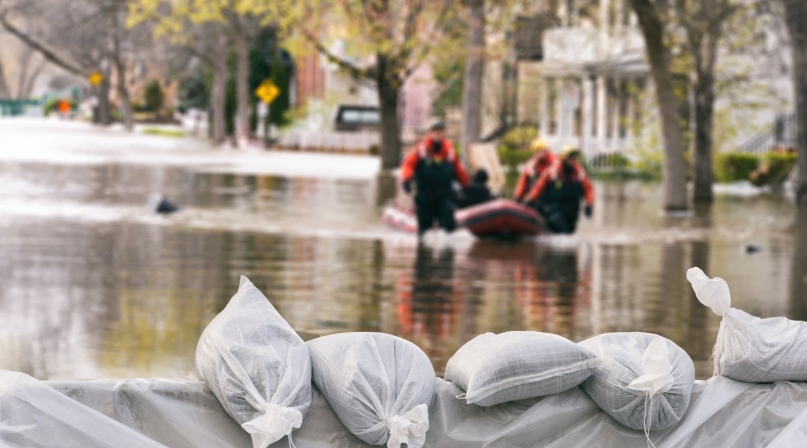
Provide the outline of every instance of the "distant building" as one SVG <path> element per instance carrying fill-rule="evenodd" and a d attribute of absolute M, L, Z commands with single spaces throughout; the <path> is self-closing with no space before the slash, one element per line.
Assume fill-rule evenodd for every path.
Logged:
<path fill-rule="evenodd" d="M 525 10 L 514 31 L 500 38 L 511 40 L 513 51 L 509 56 L 487 63 L 483 124 L 483 136 L 495 133 L 498 128 L 526 124 L 538 126 L 540 134 L 556 149 L 567 144 L 580 147 L 587 154 L 629 150 L 644 145 L 651 134 L 659 132 L 652 77 L 646 60 L 643 36 L 627 0 L 571 0 L 559 2 L 558 11 L 547 11 L 545 1 L 536 1 L 531 9 Z M 777 29 L 765 29 L 764 55 L 731 54 L 722 51 L 718 65 L 747 74 L 753 86 L 730 100 L 720 97 L 715 105 L 722 123 L 716 125 L 716 132 L 729 125 L 732 129 L 719 136 L 725 148 L 740 149 L 749 145 L 757 133 L 774 132 L 775 124 L 790 123 L 786 118 L 794 110 L 789 62 L 789 51 Z M 691 93 L 688 101 L 682 102 L 682 122 L 691 121 Z M 687 79 L 679 79 L 686 90 Z"/>

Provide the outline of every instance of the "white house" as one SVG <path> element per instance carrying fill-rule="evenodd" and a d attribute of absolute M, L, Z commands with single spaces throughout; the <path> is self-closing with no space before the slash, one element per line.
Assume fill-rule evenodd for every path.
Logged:
<path fill-rule="evenodd" d="M 567 144 L 578 147 L 590 157 L 599 153 L 628 151 L 645 144 L 649 134 L 658 133 L 657 111 L 650 68 L 646 60 L 643 37 L 627 0 L 572 0 L 561 3 L 558 13 L 560 24 L 546 29 L 542 37 L 542 60 L 530 64 L 529 77 L 538 77 L 536 100 L 539 107 L 519 104 L 519 121 L 538 123 L 541 136 L 555 149 Z M 717 100 L 716 140 L 728 147 L 738 148 L 759 132 L 771 129 L 777 118 L 793 111 L 789 65 L 789 50 L 774 25 L 759 23 L 766 29 L 765 56 L 721 53 L 718 63 L 724 74 L 731 72 L 748 74 L 754 87 Z M 523 86 L 526 80 L 519 79 L 519 84 Z"/>

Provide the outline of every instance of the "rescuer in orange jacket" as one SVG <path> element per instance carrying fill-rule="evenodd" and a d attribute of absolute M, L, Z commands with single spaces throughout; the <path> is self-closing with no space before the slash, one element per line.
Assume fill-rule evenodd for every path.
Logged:
<path fill-rule="evenodd" d="M 544 173 L 535 184 L 527 197 L 527 202 L 535 208 L 545 217 L 549 230 L 555 233 L 574 233 L 579 218 L 581 198 L 585 201 L 585 214 L 589 219 L 593 213 L 594 197 L 593 187 L 585 171 L 578 161 L 580 154 L 576 148 L 566 147 L 563 152 L 561 160 L 557 162 Z"/>
<path fill-rule="evenodd" d="M 515 190 L 514 199 L 519 202 L 523 200 L 543 173 L 557 161 L 557 157 L 549 148 L 546 141 L 542 139 L 537 139 L 532 142 L 531 147 L 535 155 L 524 165 Z"/>
<path fill-rule="evenodd" d="M 433 227 L 436 220 L 443 229 L 450 232 L 456 228 L 454 213 L 456 207 L 453 183 L 458 182 L 464 189 L 469 183 L 468 175 L 457 157 L 452 144 L 445 136 L 445 126 L 441 121 L 432 125 L 429 135 L 411 150 L 404 160 L 401 172 L 402 187 L 407 193 L 411 193 L 413 181 L 416 187 L 415 201 L 418 221 L 418 232 L 420 236 Z"/>

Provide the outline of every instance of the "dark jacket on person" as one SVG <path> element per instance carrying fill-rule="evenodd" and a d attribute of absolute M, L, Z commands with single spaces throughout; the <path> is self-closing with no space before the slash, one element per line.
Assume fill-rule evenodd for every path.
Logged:
<path fill-rule="evenodd" d="M 528 202 L 542 214 L 546 220 L 548 229 L 554 233 L 574 233 L 579 217 L 581 200 L 584 200 L 588 208 L 594 205 L 594 192 L 593 187 L 583 167 L 577 163 L 567 163 L 561 160 L 557 162 L 541 176 L 528 196 Z"/>
<path fill-rule="evenodd" d="M 467 173 L 456 155 L 451 142 L 446 139 L 436 143 L 430 138 L 426 138 L 410 151 L 403 163 L 401 173 L 401 180 L 405 182 L 414 180 L 417 190 L 416 201 L 435 201 L 453 197 L 453 182 L 458 181 L 462 187 L 467 186 L 469 181 Z"/>
<path fill-rule="evenodd" d="M 460 207 L 469 207 L 489 201 L 495 198 L 495 197 L 487 186 L 488 176 L 487 172 L 484 170 L 478 170 L 475 174 L 469 185 L 463 190 L 463 196 L 460 202 Z"/>
<path fill-rule="evenodd" d="M 417 189 L 415 201 L 418 223 L 418 233 L 422 234 L 433 227 L 435 220 L 445 231 L 452 232 L 456 227 L 454 212 L 456 207 L 453 183 L 458 182 L 463 187 L 468 186 L 468 176 L 457 156 L 450 141 L 446 139 L 438 142 L 427 137 L 421 142 L 408 154 L 403 163 L 401 174 L 402 181 L 406 183 L 414 181 Z"/>

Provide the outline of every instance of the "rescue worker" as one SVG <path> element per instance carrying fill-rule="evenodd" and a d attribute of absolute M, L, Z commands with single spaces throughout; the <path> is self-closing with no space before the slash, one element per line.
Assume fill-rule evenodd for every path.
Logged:
<path fill-rule="evenodd" d="M 549 230 L 555 233 L 574 233 L 579 218 L 581 198 L 586 202 L 584 213 L 588 219 L 593 215 L 594 193 L 593 187 L 585 171 L 579 162 L 580 153 L 576 148 L 566 147 L 562 153 L 561 160 L 556 162 L 541 176 L 527 196 L 527 202 L 541 213 L 546 220 Z"/>
<path fill-rule="evenodd" d="M 526 163 L 519 178 L 515 191 L 514 198 L 517 202 L 521 202 L 526 196 L 543 173 L 557 161 L 557 156 L 550 150 L 546 141 L 542 139 L 535 139 L 531 144 L 530 148 L 534 153 L 533 157 Z"/>
<path fill-rule="evenodd" d="M 470 183 L 463 191 L 463 197 L 460 203 L 463 208 L 481 204 L 495 198 L 491 191 L 487 186 L 487 182 L 489 178 L 488 173 L 483 169 L 479 169 L 474 175 Z"/>
<path fill-rule="evenodd" d="M 416 188 L 415 201 L 418 223 L 418 234 L 422 235 L 433 227 L 435 220 L 446 232 L 452 232 L 456 227 L 454 212 L 456 208 L 453 185 L 456 180 L 464 189 L 469 183 L 468 176 L 457 156 L 450 140 L 445 137 L 445 123 L 437 122 L 431 126 L 429 134 L 411 150 L 404 160 L 401 172 L 402 187 L 407 193 L 411 193 L 413 182 Z"/>

